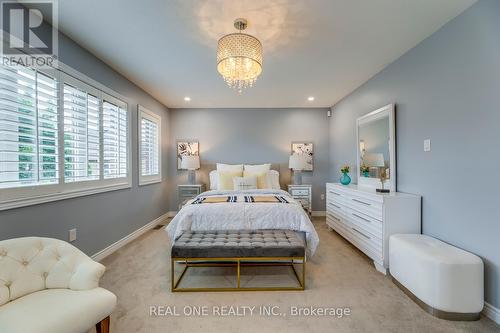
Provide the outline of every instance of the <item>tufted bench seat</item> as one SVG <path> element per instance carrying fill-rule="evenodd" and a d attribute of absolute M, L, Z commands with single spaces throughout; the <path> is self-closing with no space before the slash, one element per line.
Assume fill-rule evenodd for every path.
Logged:
<path fill-rule="evenodd" d="M 287 230 L 224 230 L 222 231 L 186 231 L 181 236 L 174 244 L 172 251 L 172 256 L 182 258 L 233 257 L 303 257 L 305 254 L 305 248 L 304 233 Z"/>
<path fill-rule="evenodd" d="M 284 260 L 287 265 L 292 267 L 301 287 L 297 288 L 273 288 L 283 290 L 297 289 L 304 290 L 306 242 L 305 244 L 305 233 L 288 230 L 263 230 L 226 230 L 204 231 L 186 231 L 175 241 L 171 249 L 172 267 L 172 291 L 180 291 L 177 287 L 188 267 L 196 266 L 196 261 L 203 261 L 206 266 L 206 260 L 214 262 L 226 261 L 226 265 L 232 262 L 237 266 L 238 287 L 233 289 L 246 290 L 240 287 L 240 266 L 250 261 L 254 266 L 256 261 L 264 262 L 268 265 L 273 263 L 282 265 Z M 185 262 L 186 266 L 178 281 L 174 283 L 174 263 L 177 261 Z M 300 280 L 293 264 L 298 260 L 302 263 L 302 281 Z M 184 291 L 220 290 L 220 288 L 206 288 L 200 289 L 192 288 Z M 262 290 L 259 288 L 252 288 L 252 290 Z M 269 288 L 261 288 L 265 291 Z"/>

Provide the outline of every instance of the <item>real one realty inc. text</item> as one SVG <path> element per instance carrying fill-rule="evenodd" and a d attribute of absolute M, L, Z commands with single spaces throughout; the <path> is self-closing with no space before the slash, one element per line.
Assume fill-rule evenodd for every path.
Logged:
<path fill-rule="evenodd" d="M 153 305 L 149 307 L 149 315 L 153 317 L 207 317 L 211 316 L 222 317 L 245 317 L 249 316 L 272 317 L 284 317 L 288 316 L 297 317 L 324 317 L 343 318 L 351 315 L 351 309 L 347 307 L 303 306 L 290 306 L 284 309 L 277 305 L 261 305 L 257 306 L 241 305 L 237 306 L 227 305 L 195 305 L 176 306 L 170 305 Z"/>

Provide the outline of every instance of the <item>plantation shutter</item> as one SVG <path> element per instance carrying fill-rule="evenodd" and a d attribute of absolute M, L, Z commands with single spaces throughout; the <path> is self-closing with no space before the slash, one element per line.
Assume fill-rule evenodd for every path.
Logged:
<path fill-rule="evenodd" d="M 128 137 L 127 131 L 128 123 L 126 104 L 113 98 L 108 97 L 103 100 L 103 171 L 105 179 L 127 177 L 128 169 L 127 141 Z"/>
<path fill-rule="evenodd" d="M 0 65 L 0 188 L 9 188 L 58 183 L 59 174 L 58 165 L 58 102 L 57 81 L 54 76 L 29 68 L 19 66 L 11 67 Z"/>
<path fill-rule="evenodd" d="M 90 93 L 91 88 L 78 82 L 64 83 L 64 168 L 65 182 L 74 182 L 92 180 L 98 180 L 100 173 L 99 163 L 100 159 L 100 106 L 99 98 Z M 72 79 L 66 78 L 66 80 L 70 81 Z"/>
<path fill-rule="evenodd" d="M 141 176 L 148 176 L 155 175 L 159 174 L 159 131 L 157 122 L 152 120 L 145 117 L 141 117 Z"/>

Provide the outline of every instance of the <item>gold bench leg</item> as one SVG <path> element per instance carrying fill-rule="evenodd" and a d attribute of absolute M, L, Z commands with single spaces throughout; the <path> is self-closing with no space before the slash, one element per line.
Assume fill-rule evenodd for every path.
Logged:
<path fill-rule="evenodd" d="M 306 266 L 305 257 L 270 257 L 262 258 L 247 257 L 243 258 L 171 258 L 171 292 L 220 291 L 258 291 L 301 290 L 305 290 L 305 274 Z M 255 287 L 241 288 L 241 260 L 256 261 L 260 261 L 263 263 L 257 264 L 248 263 L 252 266 L 291 266 L 298 283 L 299 283 L 299 287 Z M 237 274 L 237 287 L 229 288 L 177 288 L 189 267 L 215 267 L 234 266 L 234 262 L 236 262 Z M 177 280 L 175 282 L 175 262 L 179 260 L 184 261 L 185 265 L 184 269 Z M 228 260 L 233 262 L 233 264 L 216 263 L 210 264 L 205 263 L 197 264 L 198 263 L 189 264 L 190 261 L 226 261 Z M 302 260 L 302 280 L 299 276 L 294 266 L 294 260 Z M 266 261 L 286 260 L 290 260 L 292 262 L 266 263 Z"/>
<path fill-rule="evenodd" d="M 238 258 L 237 265 L 237 288 L 240 289 L 240 261 Z"/>
<path fill-rule="evenodd" d="M 302 271 L 302 289 L 305 290 L 305 285 L 306 279 L 305 275 L 306 269 L 306 260 L 304 256 L 302 259 L 302 266 L 303 264 Z"/>
<path fill-rule="evenodd" d="M 173 258 L 171 258 L 171 291 L 174 291 L 174 264 L 175 262 Z"/>
<path fill-rule="evenodd" d="M 185 274 L 188 268 L 189 268 L 188 261 L 189 260 L 185 259 L 186 264 L 177 281 L 175 283 L 175 278 L 174 280 L 175 274 L 174 269 L 175 259 L 171 259 L 171 290 L 172 292 L 176 291 L 177 288 Z"/>
<path fill-rule="evenodd" d="M 305 288 L 305 257 L 300 259 L 302 260 L 302 280 L 299 276 L 295 268 L 294 264 L 294 260 L 292 260 L 291 265 L 292 268 L 296 278 L 303 291 Z"/>

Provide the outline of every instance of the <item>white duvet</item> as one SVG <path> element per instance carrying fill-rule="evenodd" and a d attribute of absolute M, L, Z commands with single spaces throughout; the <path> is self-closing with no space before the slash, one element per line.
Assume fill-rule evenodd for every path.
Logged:
<path fill-rule="evenodd" d="M 192 200 L 187 203 L 177 214 L 165 229 L 169 236 L 172 244 L 184 231 L 231 230 L 281 229 L 305 232 L 306 236 L 308 255 L 313 255 L 319 243 L 319 238 L 315 229 L 307 214 L 298 202 L 291 197 L 288 192 L 281 190 L 255 190 L 233 191 L 218 191 L 214 190 L 202 193 L 198 197 L 238 195 L 238 203 L 213 203 L 191 204 Z M 251 203 L 241 202 L 244 195 L 258 195 L 283 196 L 290 203 Z"/>

